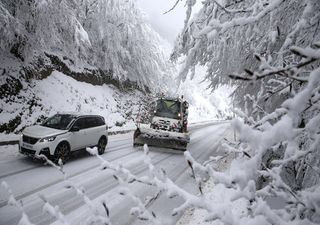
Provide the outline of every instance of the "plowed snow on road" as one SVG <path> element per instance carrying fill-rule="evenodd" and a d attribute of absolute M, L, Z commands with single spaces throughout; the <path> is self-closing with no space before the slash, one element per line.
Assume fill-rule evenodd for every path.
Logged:
<path fill-rule="evenodd" d="M 45 196 L 52 205 L 58 205 L 70 224 L 84 224 L 88 215 L 88 208 L 74 190 L 67 188 L 61 173 L 52 167 L 18 154 L 18 146 L 2 147 L 1 152 L 6 150 L 11 152 L 5 152 L 0 157 L 0 182 L 5 181 L 11 188 L 17 200 L 21 201 L 25 211 L 32 223 L 37 224 L 59 224 L 54 218 L 42 210 L 44 203 L 39 197 L 39 195 Z M 100 162 L 97 158 L 86 153 L 81 153 L 70 159 L 64 167 L 69 179 L 79 186 L 83 187 L 87 196 L 98 205 L 103 199 L 109 207 L 112 224 L 122 225 L 127 224 L 147 224 L 147 222 L 136 220 L 135 216 L 130 216 L 130 209 L 134 204 L 132 200 L 119 194 L 118 183 L 113 177 L 114 171 L 100 170 Z M 101 156 L 106 160 L 116 164 L 121 164 L 138 176 L 147 175 L 148 171 L 146 166 L 143 162 L 143 151 L 139 148 L 132 148 L 132 133 L 110 136 L 108 145 L 105 154 Z M 195 159 L 201 162 L 206 160 L 210 156 L 218 154 L 217 150 L 220 143 L 229 127 L 229 123 L 219 123 L 215 124 L 190 127 L 191 139 L 188 149 Z M 174 152 L 167 149 L 151 148 L 150 156 L 154 165 L 158 169 L 162 168 L 167 172 L 168 176 L 180 186 L 191 192 L 196 193 L 197 189 L 192 178 L 190 178 L 190 172 L 184 158 L 183 154 Z M 157 213 L 165 224 L 174 224 L 180 215 L 171 216 L 172 209 L 180 204 L 182 200 L 178 198 L 169 199 L 164 193 L 156 201 L 149 203 L 148 208 Z M 8 205 L 8 194 L 3 187 L 0 187 L 0 224 L 6 225 L 17 224 L 21 216 L 21 212 L 13 206 Z M 137 183 L 133 183 L 130 188 L 134 194 L 144 200 L 157 194 L 156 190 L 152 187 Z"/>

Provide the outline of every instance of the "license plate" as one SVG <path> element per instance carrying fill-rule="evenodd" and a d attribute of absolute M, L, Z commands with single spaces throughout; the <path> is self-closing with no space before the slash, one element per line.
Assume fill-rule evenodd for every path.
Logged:
<path fill-rule="evenodd" d="M 29 144 L 24 143 L 23 142 L 22 147 L 29 149 L 33 149 L 33 146 Z"/>

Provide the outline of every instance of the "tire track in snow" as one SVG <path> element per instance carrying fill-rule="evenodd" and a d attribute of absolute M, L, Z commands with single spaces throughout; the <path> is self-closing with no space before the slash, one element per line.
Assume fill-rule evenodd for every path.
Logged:
<path fill-rule="evenodd" d="M 83 200 L 77 195 L 73 189 L 69 189 L 63 188 L 61 192 L 57 192 L 52 195 L 47 196 L 47 200 L 54 205 L 59 205 L 59 207 L 63 213 L 70 212 L 84 205 Z M 79 186 L 91 185 L 86 189 L 86 193 L 89 198 L 93 200 L 95 198 L 113 189 L 118 185 L 117 181 L 111 177 L 112 172 L 108 170 L 107 174 L 100 174 L 97 178 L 99 179 L 88 180 Z M 35 202 L 31 202 L 25 210 L 30 219 L 32 223 L 37 224 L 41 224 L 45 225 L 55 221 L 56 220 L 42 210 L 43 203 L 39 198 Z M 162 162 L 173 155 L 155 153 L 151 158 L 156 159 L 156 164 Z M 138 164 L 138 167 L 134 166 L 132 169 L 135 173 L 139 173 L 144 172 L 147 168 L 140 168 L 145 164 Z M 5 223 L 6 224 L 17 224 L 20 214 L 18 214 Z M 132 151 L 132 153 L 138 154 L 138 157 L 141 157 L 141 151 Z M 95 186 L 99 185 L 103 188 L 99 189 L 98 187 L 98 192 L 94 191 L 96 189 Z M 130 156 L 124 156 L 123 158 L 127 157 L 129 161 L 134 157 Z M 105 176 L 109 176 L 107 180 Z M 106 188 L 111 189 L 106 191 Z M 104 184 L 107 183 L 107 185 Z"/>
<path fill-rule="evenodd" d="M 0 176 L 0 179 L 7 178 L 5 177 L 16 175 L 20 173 L 21 173 L 32 170 L 37 169 L 44 166 L 45 165 L 37 165 L 39 166 L 28 167 L 30 168 L 18 170 L 13 172 L 8 173 Z M 1 208 L 1 204 L 0 202 L 0 206 Z"/>
<path fill-rule="evenodd" d="M 21 173 L 35 169 L 42 168 L 40 167 L 45 167 L 46 165 L 45 166 L 42 162 L 41 164 L 26 168 L 23 168 L 19 170 L 0 175 L 0 180 L 9 176 L 17 175 L 17 174 Z M 126 142 L 119 145 L 117 145 L 108 149 L 108 145 L 105 154 L 107 154 L 111 152 L 119 151 L 124 150 L 125 147 L 132 147 L 130 146 L 133 144 L 127 143 L 129 139 L 128 137 L 127 139 L 117 140 L 115 142 Z M 31 163 L 40 163 L 40 161 L 36 160 L 35 160 Z M 80 154 L 76 152 L 72 154 Z M 0 209 L 1 207 L 1 202 L 0 204 Z M 16 160 L 11 160 L 14 161 L 18 161 Z M 111 141 L 113 142 L 115 141 Z M 25 155 L 24 157 L 26 157 Z M 31 158 L 30 160 L 32 160 Z M 75 158 L 76 160 L 76 157 Z"/>
<path fill-rule="evenodd" d="M 19 195 L 14 196 L 18 201 L 30 195 L 40 191 L 46 188 L 59 183 L 63 181 L 62 177 L 61 179 L 56 180 L 45 185 L 44 185 L 32 190 Z M 11 174 L 1 175 L 0 179 L 10 176 L 17 175 L 17 174 L 33 170 L 38 169 L 45 166 L 43 164 L 41 165 L 22 170 L 10 173 Z M 68 178 L 71 178 L 81 174 L 90 170 L 92 170 L 100 166 L 100 163 L 94 165 L 90 167 L 87 167 L 68 176 Z M 125 151 L 128 149 L 124 147 L 131 147 L 132 144 L 125 144 L 123 145 L 114 147 L 117 149 L 115 149 L 106 151 L 105 154 L 107 154 L 111 152 L 116 152 Z M 128 152 L 130 153 L 124 155 L 120 155 L 110 160 L 112 162 L 118 159 L 132 154 L 136 152 Z M 7 205 L 8 201 L 7 200 L 5 201 L 1 201 L 0 204 L 0 208 L 1 208 Z"/>
<path fill-rule="evenodd" d="M 84 205 L 83 199 L 82 199 L 77 195 L 75 194 L 74 190 L 70 190 L 68 199 L 66 196 L 61 196 L 61 198 L 55 198 L 54 201 L 48 201 L 53 205 L 59 205 L 59 208 L 63 210 L 64 214 L 67 214 L 71 212 Z M 102 195 L 110 191 L 118 186 L 118 182 L 110 176 L 108 182 L 95 182 L 90 184 L 90 188 L 86 188 L 86 195 L 92 200 L 93 200 Z M 51 223 L 55 221 L 55 219 L 50 217 L 42 217 L 44 216 L 39 214 L 35 217 L 30 217 L 31 221 L 37 221 L 36 224 L 41 225 L 45 225 Z M 174 155 L 163 154 L 155 154 L 152 159 L 160 157 L 152 164 L 157 165 L 170 158 Z M 146 171 L 147 166 L 143 165 L 139 165 L 139 166 L 129 170 L 137 175 L 138 175 Z M 102 179 L 106 175 L 101 176 L 101 181 Z M 40 222 L 39 220 L 40 217 Z"/>

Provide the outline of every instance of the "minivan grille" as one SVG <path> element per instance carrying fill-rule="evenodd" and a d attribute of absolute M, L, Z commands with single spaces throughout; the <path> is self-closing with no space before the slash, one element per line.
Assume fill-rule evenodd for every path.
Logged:
<path fill-rule="evenodd" d="M 40 139 L 32 137 L 30 137 L 25 135 L 24 134 L 22 138 L 23 142 L 28 143 L 33 145 L 34 144 Z"/>
<path fill-rule="evenodd" d="M 33 150 L 28 149 L 21 147 L 21 148 L 20 152 L 27 155 L 35 155 L 35 151 Z"/>

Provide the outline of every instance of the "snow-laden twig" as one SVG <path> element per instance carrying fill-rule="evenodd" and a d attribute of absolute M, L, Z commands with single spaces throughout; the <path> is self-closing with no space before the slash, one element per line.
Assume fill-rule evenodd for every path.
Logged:
<path fill-rule="evenodd" d="M 183 204 L 173 210 L 172 215 L 184 212 L 188 208 L 192 207 L 201 208 L 207 210 L 210 214 L 210 219 L 208 216 L 208 220 L 217 219 L 221 220 L 227 224 L 234 224 L 233 218 L 230 215 L 230 207 L 227 207 L 227 205 L 221 209 L 217 210 L 220 206 L 211 204 L 210 200 L 202 196 L 198 196 L 190 193 L 186 191 L 182 188 L 178 186 L 170 179 L 166 175 L 163 170 L 160 175 L 156 173 L 155 169 L 148 154 L 149 151 L 147 146 L 145 144 L 144 149 L 144 163 L 146 164 L 149 171 L 150 177 L 148 178 L 145 177 L 139 178 L 134 175 L 128 170 L 119 165 L 115 165 L 112 163 L 105 160 L 100 156 L 97 153 L 94 149 L 87 149 L 89 152 L 97 157 L 101 160 L 103 170 L 104 169 L 110 169 L 118 173 L 123 175 L 124 179 L 119 176 L 115 177 L 121 185 L 127 185 L 128 183 L 137 182 L 157 187 L 159 192 L 166 192 L 169 197 L 180 196 L 184 200 Z M 130 196 L 135 202 L 138 206 L 131 210 L 141 217 L 153 221 L 155 218 L 155 213 L 150 212 L 146 209 L 144 204 L 142 204 L 140 199 L 139 199 L 131 193 L 130 189 L 125 188 L 123 194 Z"/>
<path fill-rule="evenodd" d="M 128 186 L 129 183 L 120 177 L 114 175 L 114 177 L 119 183 L 121 188 L 120 193 L 121 195 L 125 195 L 129 197 L 133 200 L 136 205 L 135 207 L 131 208 L 130 213 L 131 215 L 135 215 L 139 220 L 143 220 L 148 221 L 148 223 L 157 225 L 161 225 L 162 223 L 160 218 L 157 218 L 156 213 L 152 211 L 150 213 L 147 207 L 149 203 L 150 202 L 144 203 L 142 202 L 140 198 L 134 195 Z M 156 195 L 155 198 L 159 197 L 159 195 Z"/>
<path fill-rule="evenodd" d="M 99 223 L 107 225 L 112 225 L 110 219 L 109 210 L 105 202 L 103 201 L 100 205 L 96 205 L 85 193 L 85 192 L 84 188 L 80 187 L 70 180 L 67 175 L 63 168 L 63 164 L 61 160 L 59 160 L 59 166 L 54 163 L 44 155 L 39 155 L 38 158 L 41 159 L 45 160 L 48 164 L 57 169 L 63 176 L 67 188 L 71 188 L 75 190 L 78 196 L 80 196 L 83 200 L 85 204 L 88 208 L 90 212 L 90 216 L 88 217 L 87 222 L 89 224 L 96 223 L 100 224 Z M 58 206 L 53 206 L 49 203 L 45 197 L 46 196 L 40 196 L 41 199 L 45 202 L 44 209 L 44 210 L 52 215 L 65 224 L 68 224 L 64 216 L 60 211 Z M 101 214 L 98 208 L 102 206 L 105 211 L 105 214 Z"/>
<path fill-rule="evenodd" d="M 125 168 L 120 164 L 116 164 L 116 165 L 106 160 L 99 155 L 96 148 L 87 148 L 87 151 L 92 155 L 96 156 L 101 162 L 101 169 L 104 170 L 108 169 L 112 170 L 116 172 L 120 172 L 120 173 L 125 175 L 126 176 L 129 183 L 138 182 L 145 184 L 152 185 L 154 184 L 148 180 L 150 179 L 147 177 L 139 177 L 131 173 L 131 171 Z"/>
<path fill-rule="evenodd" d="M 195 172 L 193 162 L 187 158 L 187 161 L 188 165 L 190 168 L 192 172 L 192 176 L 195 180 L 199 190 L 201 194 L 203 194 L 202 187 L 202 181 L 201 177 L 197 176 L 197 174 Z"/>
<path fill-rule="evenodd" d="M 238 80 L 249 81 L 259 80 L 265 78 L 269 76 L 277 75 L 281 75 L 280 76 L 301 82 L 305 82 L 309 81 L 306 79 L 308 78 L 298 77 L 295 75 L 291 75 L 293 71 L 302 67 L 308 65 L 317 61 L 317 59 L 316 58 L 313 58 L 309 59 L 300 63 L 300 64 L 292 66 L 288 66 L 287 68 L 274 68 L 271 70 L 267 70 L 261 73 L 259 73 L 259 72 L 255 74 L 253 73 L 249 76 L 251 77 L 246 76 L 238 75 L 233 74 L 229 75 L 230 78 Z"/>
<path fill-rule="evenodd" d="M 49 201 L 48 201 L 44 195 L 39 195 L 39 196 L 44 203 L 45 203 L 43 207 L 43 211 L 47 212 L 49 214 L 55 218 L 62 224 L 65 225 L 70 225 L 65 218 L 65 217 L 62 213 L 59 207 L 60 206 L 52 206 Z"/>
<path fill-rule="evenodd" d="M 170 179 L 166 176 L 159 178 L 154 174 L 154 170 L 152 169 L 153 165 L 148 165 L 149 171 L 153 175 L 153 179 L 154 185 L 158 187 L 161 190 L 167 192 L 168 196 L 180 196 L 184 201 L 184 203 L 178 207 L 174 209 L 172 215 L 176 215 L 177 214 L 183 212 L 188 208 L 192 208 L 193 207 L 198 208 L 205 209 L 209 214 L 206 219 L 207 221 L 219 219 L 225 224 L 234 224 L 234 219 L 230 213 L 230 209 L 231 208 L 227 207 L 228 203 L 220 205 L 219 207 L 216 205 L 211 203 L 210 199 L 208 199 L 202 195 L 198 196 L 190 193 L 186 191 L 182 188 L 177 185 Z M 186 153 L 186 158 L 187 162 L 192 169 L 195 176 L 194 168 L 198 168 L 203 169 L 200 167 L 195 162 L 191 156 Z M 143 161 L 150 164 L 150 160 Z M 147 145 L 143 147 L 147 150 Z M 148 159 L 148 154 L 144 156 Z M 199 188 L 199 182 L 198 185 Z"/>
<path fill-rule="evenodd" d="M 166 14 L 170 12 L 175 9 L 178 4 L 181 0 L 176 0 L 176 1 L 172 7 L 170 9 L 163 13 L 164 14 Z"/>
<path fill-rule="evenodd" d="M 232 124 L 239 134 L 239 145 L 225 143 L 226 154 L 237 153 L 237 157 L 226 172 L 217 171 L 209 164 L 199 164 L 187 153 L 188 162 L 192 163 L 193 172 L 200 171 L 211 178 L 216 185 L 223 185 L 225 190 L 232 191 L 235 197 L 230 200 L 246 199 L 250 212 L 244 216 L 253 219 L 262 218 L 266 224 L 320 224 L 319 198 L 310 198 L 318 188 L 320 181 L 317 170 L 319 164 L 320 122 L 320 103 L 319 32 L 319 15 L 320 5 L 318 1 L 308 0 L 301 1 L 265 0 L 249 1 L 237 1 L 230 6 L 226 6 L 223 1 L 204 1 L 203 7 L 183 32 L 175 49 L 175 55 L 186 55 L 185 64 L 179 75 L 183 79 L 199 64 L 208 66 L 207 78 L 212 82 L 211 87 L 230 82 L 226 74 L 237 80 L 232 83 L 239 86 L 232 96 L 243 111 L 238 113 L 244 120 L 235 120 Z M 277 210 L 269 206 L 268 197 L 282 197 L 285 202 L 283 208 Z M 243 72 L 239 74 L 239 69 L 248 67 Z M 246 12 L 238 13 L 243 8 Z"/>
<path fill-rule="evenodd" d="M 101 166 L 103 170 L 108 169 L 112 170 L 119 173 L 124 176 L 122 177 L 115 175 L 112 176 L 119 182 L 121 188 L 120 193 L 121 195 L 125 195 L 131 198 L 137 206 L 130 209 L 131 215 L 135 215 L 140 220 L 145 220 L 149 222 L 147 223 L 158 225 L 162 224 L 160 218 L 157 218 L 156 213 L 152 211 L 150 213 L 147 208 L 149 204 L 151 204 L 154 200 L 158 198 L 162 192 L 161 190 L 153 197 L 148 200 L 147 202 L 143 203 L 140 198 L 134 195 L 129 186 L 130 183 L 137 182 L 149 185 L 154 185 L 153 181 L 148 181 L 148 177 L 139 178 L 131 173 L 128 169 L 126 169 L 121 165 L 116 165 L 104 159 L 100 156 L 95 148 L 91 149 L 87 147 L 87 151 L 91 154 L 99 158 L 101 162 Z M 144 161 L 150 171 L 154 172 L 154 168 L 149 157 L 145 157 Z M 144 154 L 147 155 L 149 154 L 148 148 L 144 147 Z"/>

